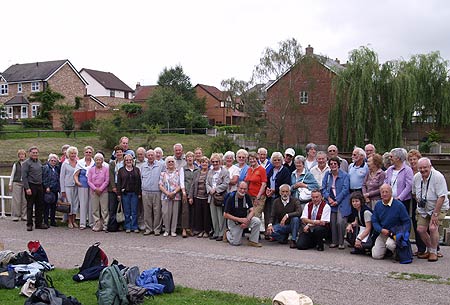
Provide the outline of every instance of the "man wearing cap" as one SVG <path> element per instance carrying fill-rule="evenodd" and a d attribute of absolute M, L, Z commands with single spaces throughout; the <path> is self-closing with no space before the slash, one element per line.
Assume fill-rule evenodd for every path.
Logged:
<path fill-rule="evenodd" d="M 437 250 L 439 239 L 439 226 L 441 226 L 449 208 L 448 190 L 445 178 L 441 173 L 432 167 L 431 160 L 427 158 L 420 158 L 418 161 L 418 168 L 419 172 L 415 174 L 412 193 L 416 196 L 417 206 L 416 214 L 417 220 L 417 230 L 421 237 L 427 248 L 427 252 L 418 254 L 418 259 L 427 259 L 431 262 L 438 261 Z"/>
<path fill-rule="evenodd" d="M 339 152 L 337 146 L 333 145 L 330 145 L 327 150 L 328 154 L 328 159 L 332 159 L 330 158 L 335 157 L 339 158 L 340 162 L 340 169 L 346 172 L 348 172 L 348 161 L 343 158 L 339 157 L 338 154 Z"/>
<path fill-rule="evenodd" d="M 247 193 L 248 187 L 247 182 L 243 181 L 239 183 L 237 191 L 233 193 L 229 196 L 225 205 L 224 214 L 224 218 L 227 219 L 227 226 L 229 230 L 226 233 L 226 240 L 232 245 L 236 246 L 241 244 L 243 230 L 248 228 L 252 231 L 248 242 L 248 246 L 259 247 L 263 246 L 259 241 L 259 229 L 262 221 L 257 217 L 254 216 L 254 211 L 251 198 Z"/>
<path fill-rule="evenodd" d="M 284 167 L 288 168 L 289 172 L 291 173 L 295 170 L 296 170 L 295 164 L 293 160 L 295 155 L 295 153 L 294 149 L 290 148 L 287 148 L 284 154 L 285 162 L 283 165 Z"/>
<path fill-rule="evenodd" d="M 272 209 L 269 221 L 270 221 L 267 227 L 267 234 L 274 239 L 282 243 L 287 243 L 289 234 L 291 234 L 291 240 L 289 240 L 289 244 L 290 248 L 295 248 L 296 244 L 297 236 L 300 224 L 300 217 L 302 213 L 300 202 L 298 199 L 291 196 L 290 186 L 287 184 L 280 185 L 280 196 L 273 201 Z"/>
<path fill-rule="evenodd" d="M 305 207 L 302 213 L 301 219 L 303 224 L 297 243 L 297 249 L 304 250 L 316 247 L 319 252 L 324 250 L 323 240 L 326 236 L 328 230 L 327 226 L 330 224 L 331 207 L 325 202 L 319 189 L 311 191 L 311 201 Z"/>

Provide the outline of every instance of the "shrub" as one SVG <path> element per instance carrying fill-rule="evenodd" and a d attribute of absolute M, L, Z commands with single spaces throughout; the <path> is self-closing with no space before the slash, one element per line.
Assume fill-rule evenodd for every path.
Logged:
<path fill-rule="evenodd" d="M 223 153 L 230 150 L 231 151 L 235 151 L 240 148 L 234 143 L 234 142 L 231 138 L 226 135 L 220 135 L 216 137 L 211 141 L 210 149 L 211 148 L 211 153 L 217 152 L 221 152 Z"/>
<path fill-rule="evenodd" d="M 28 119 L 22 119 L 21 121 L 24 128 L 50 128 L 51 126 L 51 122 L 47 119 L 32 118 Z"/>
<path fill-rule="evenodd" d="M 96 123 L 95 119 L 90 119 L 92 120 L 87 120 L 81 123 L 80 126 L 80 130 L 89 130 L 89 131 L 94 129 Z"/>
<path fill-rule="evenodd" d="M 99 139 L 104 141 L 106 148 L 111 149 L 113 149 L 116 144 L 117 144 L 120 137 L 119 134 L 119 130 L 111 120 L 101 120 L 97 122 L 96 127 L 97 132 Z"/>

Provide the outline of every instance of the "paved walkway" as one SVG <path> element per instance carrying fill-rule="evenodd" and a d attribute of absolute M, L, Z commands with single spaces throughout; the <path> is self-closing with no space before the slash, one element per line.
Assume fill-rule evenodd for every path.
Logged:
<path fill-rule="evenodd" d="M 289 249 L 287 245 L 263 241 L 263 248 L 255 248 L 244 245 L 237 247 L 230 246 L 225 243 L 195 238 L 145 236 L 134 233 L 95 233 L 89 230 L 76 230 L 61 227 L 26 232 L 25 222 L 13 222 L 8 219 L 0 219 L 0 242 L 4 243 L 6 248 L 15 251 L 25 250 L 28 240 L 40 240 L 53 264 L 60 268 L 73 268 L 81 264 L 86 250 L 92 243 L 99 241 L 110 259 L 116 258 L 120 262 L 126 265 L 138 265 L 141 271 L 151 267 L 166 267 L 173 273 L 176 284 L 199 289 L 209 289 L 226 291 L 253 296 L 272 297 L 281 290 L 293 289 L 309 296 L 320 305 L 361 304 L 369 305 L 382 304 L 450 304 L 450 285 L 431 283 L 415 280 L 410 281 L 395 279 L 390 276 L 391 272 L 430 274 L 440 276 L 445 279 L 450 278 L 450 247 L 441 247 L 444 258 L 435 263 L 415 259 L 412 264 L 402 265 L 389 260 L 375 261 L 369 257 L 350 255 L 349 250 L 327 249 L 323 253 L 312 250 L 302 251 Z"/>

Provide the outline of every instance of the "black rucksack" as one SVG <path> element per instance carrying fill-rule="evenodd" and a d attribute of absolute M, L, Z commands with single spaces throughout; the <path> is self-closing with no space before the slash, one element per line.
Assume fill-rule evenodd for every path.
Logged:
<path fill-rule="evenodd" d="M 96 242 L 91 246 L 88 249 L 86 253 L 82 264 L 79 268 L 80 272 L 91 267 L 98 266 L 107 266 L 108 264 L 108 259 L 106 255 L 103 250 L 99 248 L 100 242 Z"/>
<path fill-rule="evenodd" d="M 175 288 L 175 286 L 172 274 L 171 272 L 164 268 L 161 268 L 157 274 L 157 277 L 158 283 L 164 285 L 164 293 L 170 293 L 174 292 Z"/>

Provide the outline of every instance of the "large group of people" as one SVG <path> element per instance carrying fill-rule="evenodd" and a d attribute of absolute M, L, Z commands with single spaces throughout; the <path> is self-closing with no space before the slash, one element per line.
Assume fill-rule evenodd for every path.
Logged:
<path fill-rule="evenodd" d="M 313 248 L 323 252 L 325 243 L 330 248 L 346 249 L 346 244 L 352 248 L 351 254 L 369 254 L 377 260 L 396 253 L 396 234 L 410 231 L 412 225 L 417 246 L 416 257 L 433 262 L 439 259 L 439 228 L 449 209 L 448 190 L 444 176 L 432 166 L 430 159 L 422 157 L 419 151 L 394 148 L 388 154 L 388 160 L 376 153 L 374 144 L 353 148 L 351 164 L 338 155 L 338 148 L 331 144 L 326 151 L 318 151 L 318 146 L 311 142 L 305 147 L 306 156 L 296 155 L 294 148 L 288 148 L 282 153 L 275 150 L 269 159 L 267 149 L 259 148 L 256 153 L 240 149 L 236 152 L 214 153 L 208 159 L 200 148 L 185 153 L 181 143 L 173 145 L 173 154 L 166 157 L 160 147 L 153 149 L 137 148 L 135 153 L 129 146 L 129 138 L 122 137 L 107 163 L 104 153 L 89 146 L 84 147 L 82 159 L 76 146 L 63 145 L 61 157 L 51 152 L 45 164 L 40 161 L 38 147 L 34 146 L 27 151 L 18 150 L 18 160 L 13 164 L 10 182 L 13 221 L 26 220 L 27 231 L 57 226 L 56 217 L 57 204 L 67 202 L 71 209 L 62 217 L 68 228 L 110 232 L 114 221 L 118 224 L 118 211 L 123 210 L 124 218 L 120 228 L 127 233 L 175 237 L 181 232 L 183 239 L 192 236 L 226 242 L 236 246 L 241 244 L 245 233 L 249 233 L 247 245 L 261 248 L 263 239 L 288 245 L 293 249 L 303 250 Z"/>

